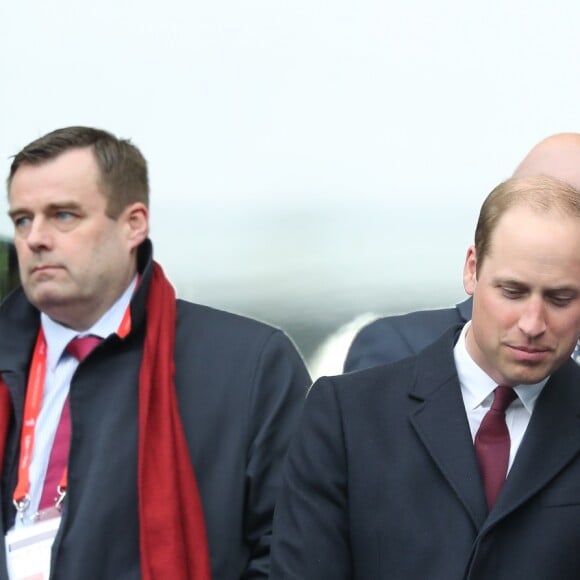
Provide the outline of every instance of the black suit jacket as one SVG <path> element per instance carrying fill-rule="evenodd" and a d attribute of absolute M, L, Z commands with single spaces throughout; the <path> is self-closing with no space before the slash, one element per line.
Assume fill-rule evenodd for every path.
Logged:
<path fill-rule="evenodd" d="M 539 398 L 510 473 L 492 512 L 488 512 L 452 353 L 457 328 L 452 330 L 417 356 L 389 365 L 317 381 L 310 391 L 301 423 L 288 453 L 283 489 L 275 511 L 271 580 L 462 580 L 576 580 L 580 575 L 580 369 L 570 360 L 552 375 Z"/>
<path fill-rule="evenodd" d="M 365 326 L 356 336 L 350 348 L 345 361 L 344 368 L 345 372 L 367 368 L 396 361 L 418 353 L 424 348 L 432 343 L 453 325 L 463 323 L 471 319 L 472 299 L 470 298 L 452 308 L 416 311 L 407 314 L 380 318 Z"/>

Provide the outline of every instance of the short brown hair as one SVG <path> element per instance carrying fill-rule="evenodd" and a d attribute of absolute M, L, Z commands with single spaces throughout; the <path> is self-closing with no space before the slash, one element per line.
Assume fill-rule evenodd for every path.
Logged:
<path fill-rule="evenodd" d="M 53 159 L 70 150 L 80 148 L 91 148 L 100 171 L 100 186 L 107 199 L 107 215 L 115 220 L 126 206 L 136 202 L 141 202 L 148 206 L 149 202 L 149 188 L 147 162 L 139 149 L 128 140 L 118 138 L 109 132 L 91 127 L 74 126 L 55 130 L 31 142 L 14 156 L 7 182 L 9 192 L 15 172 L 23 165 L 38 165 Z"/>
<path fill-rule="evenodd" d="M 511 178 L 501 183 L 488 195 L 481 208 L 475 232 L 475 245 L 478 269 L 482 266 L 484 258 L 491 253 L 491 243 L 493 234 L 501 217 L 511 208 L 520 205 L 524 205 L 540 213 L 556 212 L 564 216 L 580 218 L 580 192 L 569 184 L 550 177 L 532 177 L 528 178 Z"/>

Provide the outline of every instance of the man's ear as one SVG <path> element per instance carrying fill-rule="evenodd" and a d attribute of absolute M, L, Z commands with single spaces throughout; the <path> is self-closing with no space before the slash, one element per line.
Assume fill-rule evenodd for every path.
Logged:
<path fill-rule="evenodd" d="M 135 248 L 141 244 L 146 239 L 149 234 L 149 212 L 147 207 L 141 202 L 135 202 L 125 208 L 123 218 L 127 226 L 127 239 L 129 242 L 131 248 Z"/>
<path fill-rule="evenodd" d="M 467 294 L 473 296 L 475 289 L 477 280 L 476 273 L 477 259 L 475 246 L 470 246 L 467 251 L 463 274 L 463 282 L 464 288 Z"/>

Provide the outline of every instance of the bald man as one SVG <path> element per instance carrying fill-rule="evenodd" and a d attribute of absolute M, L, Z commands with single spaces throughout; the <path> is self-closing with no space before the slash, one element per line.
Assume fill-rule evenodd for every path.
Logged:
<path fill-rule="evenodd" d="M 452 308 L 419 311 L 377 319 L 360 330 L 349 349 L 344 365 L 345 373 L 396 361 L 418 353 L 437 339 L 451 326 L 464 323 L 471 319 L 472 307 L 472 299 L 470 298 Z M 564 181 L 580 191 L 580 133 L 560 133 L 548 137 L 539 142 L 520 163 L 514 172 L 513 177 L 525 177 L 548 176 Z M 580 365 L 580 355 L 575 350 L 574 359 Z"/>

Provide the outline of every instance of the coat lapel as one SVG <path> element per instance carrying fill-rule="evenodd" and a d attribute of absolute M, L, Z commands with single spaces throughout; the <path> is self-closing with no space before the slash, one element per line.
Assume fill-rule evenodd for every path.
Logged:
<path fill-rule="evenodd" d="M 486 528 L 493 524 L 515 509 L 546 486 L 570 461 L 580 453 L 580 370 L 575 363 L 570 360 L 554 373 L 544 388 L 537 402 L 529 424 L 505 484 L 486 524 Z"/>
<path fill-rule="evenodd" d="M 423 444 L 467 511 L 476 528 L 479 529 L 487 516 L 487 507 L 471 436 L 463 402 L 453 356 L 453 347 L 458 329 L 454 328 L 426 350 L 418 357 L 417 373 L 410 396 L 417 401 L 417 407 L 411 414 L 410 419 Z"/>

